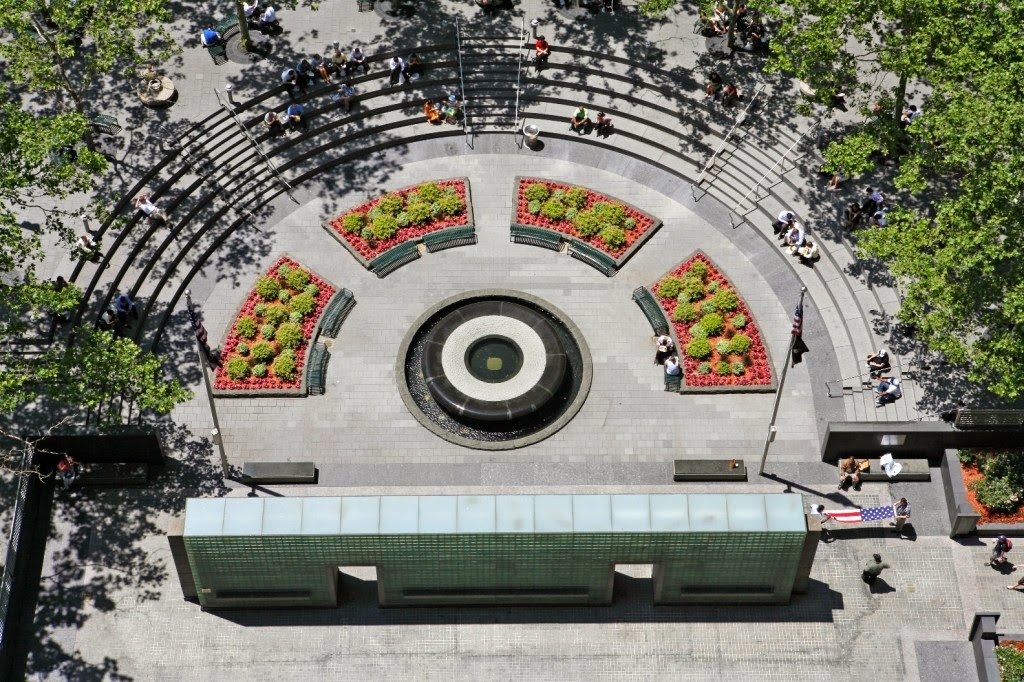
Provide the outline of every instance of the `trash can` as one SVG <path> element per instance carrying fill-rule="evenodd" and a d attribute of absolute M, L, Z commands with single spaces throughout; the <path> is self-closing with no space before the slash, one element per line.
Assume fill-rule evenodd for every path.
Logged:
<path fill-rule="evenodd" d="M 536 143 L 540 133 L 540 128 L 534 124 L 527 124 L 522 127 L 526 145 L 532 148 Z"/>

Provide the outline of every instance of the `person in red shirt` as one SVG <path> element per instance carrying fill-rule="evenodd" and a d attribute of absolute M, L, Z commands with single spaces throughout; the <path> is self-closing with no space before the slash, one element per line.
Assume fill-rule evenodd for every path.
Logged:
<path fill-rule="evenodd" d="M 534 65 L 536 70 L 539 71 L 542 64 L 546 64 L 550 54 L 550 47 L 544 36 L 539 36 L 535 44 L 535 56 Z"/>

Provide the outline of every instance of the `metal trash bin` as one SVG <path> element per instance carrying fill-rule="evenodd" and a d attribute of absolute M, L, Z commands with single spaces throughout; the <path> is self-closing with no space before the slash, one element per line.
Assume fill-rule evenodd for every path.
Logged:
<path fill-rule="evenodd" d="M 539 126 L 532 124 L 527 124 L 522 127 L 526 145 L 531 147 L 535 145 L 538 139 L 540 132 Z"/>

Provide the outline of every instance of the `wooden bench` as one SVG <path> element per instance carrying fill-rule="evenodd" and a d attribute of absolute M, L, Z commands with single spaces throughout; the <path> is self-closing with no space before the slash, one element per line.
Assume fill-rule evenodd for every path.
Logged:
<path fill-rule="evenodd" d="M 641 286 L 634 290 L 632 296 L 633 300 L 638 304 L 650 323 L 656 335 L 668 335 L 669 331 L 668 323 L 663 310 L 660 305 L 647 288 Z"/>
<path fill-rule="evenodd" d="M 403 265 L 420 258 L 418 244 L 414 241 L 407 241 L 392 248 L 370 261 L 369 268 L 381 279 Z"/>
<path fill-rule="evenodd" d="M 674 460 L 673 469 L 673 480 L 677 482 L 690 481 L 747 481 L 747 470 L 743 461 L 739 459 L 731 460 L 702 460 Z"/>
<path fill-rule="evenodd" d="M 350 290 L 344 288 L 335 295 L 322 313 L 319 330 L 319 334 L 328 338 L 335 338 L 345 317 L 355 304 L 354 296 Z"/>
<path fill-rule="evenodd" d="M 246 462 L 243 466 L 241 482 L 248 485 L 269 484 L 317 484 L 318 474 L 314 462 Z"/>
<path fill-rule="evenodd" d="M 309 365 L 307 379 L 307 392 L 311 395 L 321 395 L 325 393 L 327 363 L 329 358 L 329 354 L 324 344 L 320 343 L 315 343 L 312 348 L 307 361 Z"/>
<path fill-rule="evenodd" d="M 889 478 L 881 466 L 880 459 L 869 459 L 870 464 L 869 471 L 860 473 L 861 482 L 896 482 L 919 481 L 925 482 L 930 481 L 931 477 L 928 459 L 895 460 L 903 466 L 900 472 L 896 477 Z"/>
<path fill-rule="evenodd" d="M 591 245 L 572 238 L 569 242 L 568 252 L 570 256 L 587 264 L 593 267 L 608 277 L 615 275 L 617 271 L 616 262 L 610 255 Z"/>
<path fill-rule="evenodd" d="M 84 466 L 82 471 L 75 480 L 76 484 L 84 486 L 116 486 L 143 485 L 148 483 L 149 465 L 144 463 L 91 463 Z"/>
<path fill-rule="evenodd" d="M 557 251 L 561 251 L 562 237 L 560 233 L 540 228 L 516 225 L 511 226 L 510 240 L 515 243 L 519 243 L 537 246 Z"/>
<path fill-rule="evenodd" d="M 423 242 L 429 252 L 433 253 L 444 249 L 467 245 L 475 244 L 477 240 L 474 227 L 457 227 L 442 230 L 424 235 Z"/>

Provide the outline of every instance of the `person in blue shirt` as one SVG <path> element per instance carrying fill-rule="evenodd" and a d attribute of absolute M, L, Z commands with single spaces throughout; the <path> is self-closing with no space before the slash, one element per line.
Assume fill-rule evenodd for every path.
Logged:
<path fill-rule="evenodd" d="M 120 324 L 128 324 L 128 316 L 131 315 L 133 319 L 138 319 L 138 312 L 133 302 L 128 295 L 121 293 L 115 299 L 115 313 Z"/>
<path fill-rule="evenodd" d="M 287 120 L 290 127 L 300 126 L 304 129 L 306 129 L 306 124 L 302 117 L 305 111 L 299 103 L 293 103 L 288 106 L 286 112 Z"/>
<path fill-rule="evenodd" d="M 206 27 L 201 34 L 201 42 L 203 46 L 213 46 L 220 45 L 223 41 L 221 35 L 211 27 Z"/>

